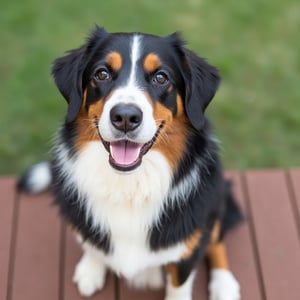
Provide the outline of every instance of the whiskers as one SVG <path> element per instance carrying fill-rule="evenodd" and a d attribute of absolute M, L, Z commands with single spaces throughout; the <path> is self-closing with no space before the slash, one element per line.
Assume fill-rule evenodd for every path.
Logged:
<path fill-rule="evenodd" d="M 161 129 L 159 131 L 159 135 L 157 138 L 156 144 L 158 145 L 167 144 L 171 144 L 173 141 L 173 137 L 175 136 L 182 135 L 183 133 L 183 129 L 184 127 L 177 126 L 174 124 L 171 125 L 173 126 L 169 126 L 167 125 L 165 120 L 161 119 L 155 119 L 156 123 L 156 124 L 160 124 Z M 173 146 L 175 145 L 170 145 Z"/>
<path fill-rule="evenodd" d="M 164 119 L 155 119 L 156 124 L 160 124 L 158 125 L 157 136 L 155 138 L 155 143 L 159 145 L 161 143 L 168 143 L 168 135 L 165 130 L 163 130 L 165 126 L 166 122 Z"/>
<path fill-rule="evenodd" d="M 81 119 L 82 123 L 81 130 L 82 128 L 82 133 L 86 136 L 90 136 L 88 137 L 92 140 L 99 139 L 98 128 L 98 118 L 96 117 L 93 118 Z"/>

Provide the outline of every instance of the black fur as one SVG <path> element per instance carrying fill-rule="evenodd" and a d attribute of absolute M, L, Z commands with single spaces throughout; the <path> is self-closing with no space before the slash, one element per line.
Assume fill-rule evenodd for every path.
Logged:
<path fill-rule="evenodd" d="M 202 128 L 205 121 L 204 112 L 209 103 L 215 95 L 221 79 L 217 69 L 198 56 L 193 52 L 184 47 L 184 43 L 178 33 L 165 37 L 175 50 L 177 55 L 176 60 L 183 76 L 185 87 L 185 93 L 183 97 L 185 100 L 185 106 L 186 112 L 193 126 L 198 130 Z"/>
<path fill-rule="evenodd" d="M 190 68 L 189 76 L 185 77 L 186 86 L 185 105 L 186 111 L 189 118 L 194 127 L 199 130 L 203 127 L 204 121 L 204 112 L 206 108 L 214 96 L 219 85 L 220 81 L 220 77 L 217 69 L 210 65 L 204 60 L 199 58 L 196 54 L 186 49 L 185 48 L 185 52 L 189 68 Z"/>
<path fill-rule="evenodd" d="M 173 85 L 176 89 L 174 93 L 167 94 L 165 90 L 147 89 L 153 101 L 159 101 L 175 115 L 177 111 L 176 102 L 176 92 L 184 99 L 185 112 L 189 120 L 189 132 L 186 137 L 183 157 L 173 175 L 172 188 L 176 189 L 193 171 L 198 177 L 189 188 L 186 195 L 174 202 L 168 201 L 161 214 L 159 224 L 154 224 L 148 234 L 150 249 L 154 251 L 167 248 L 187 239 L 197 230 L 201 231 L 202 237 L 192 256 L 185 260 L 175 262 L 179 271 L 179 280 L 182 284 L 195 266 L 196 261 L 203 256 L 210 239 L 212 229 L 216 221 L 220 220 L 222 225 L 220 238 L 222 238 L 227 230 L 241 220 L 241 214 L 234 201 L 229 184 L 224 180 L 219 155 L 219 149 L 212 136 L 209 122 L 204 115 L 204 111 L 216 92 L 220 81 L 218 70 L 204 60 L 185 48 L 177 33 L 163 38 L 143 34 L 143 47 L 151 53 L 156 45 L 165 61 L 171 66 L 169 70 Z M 88 88 L 87 106 L 105 97 L 117 85 L 125 79 L 121 73 L 116 81 L 93 90 L 88 84 L 92 77 L 103 52 L 107 45 L 113 45 L 126 52 L 127 34 L 109 34 L 103 29 L 97 27 L 85 45 L 75 50 L 70 51 L 68 55 L 55 61 L 52 71 L 58 88 L 69 104 L 65 123 L 59 134 L 57 145 L 64 145 L 68 155 L 64 158 L 75 162 L 77 157 L 76 142 L 78 131 L 75 120 L 81 108 L 84 88 Z M 60 208 L 62 214 L 82 235 L 86 239 L 106 253 L 114 250 L 110 242 L 109 232 L 103 232 L 98 228 L 93 228 L 91 218 L 87 219 L 86 207 L 81 204 L 84 199 L 77 187 L 73 186 L 71 191 L 66 184 L 67 176 L 61 168 L 61 158 L 55 149 L 52 160 L 53 188 L 56 201 Z M 140 76 L 139 86 L 148 87 L 148 79 Z"/>
<path fill-rule="evenodd" d="M 196 229 L 201 229 L 202 232 L 210 231 L 214 223 L 223 213 L 223 191 L 224 181 L 222 176 L 221 167 L 218 156 L 218 147 L 210 138 L 208 120 L 204 130 L 200 131 L 191 131 L 184 157 L 174 177 L 172 185 L 174 189 L 183 180 L 187 177 L 192 170 L 196 170 L 198 175 L 198 182 L 187 199 L 181 199 L 173 205 L 166 207 L 159 224 L 153 228 L 150 240 L 150 244 L 152 249 L 156 250 L 162 247 L 166 247 L 177 242 L 185 239 L 195 232 Z"/>
<path fill-rule="evenodd" d="M 108 233 L 101 231 L 99 227 L 98 229 L 93 228 L 92 223 L 91 217 L 87 218 L 86 207 L 80 204 L 80 202 L 85 200 L 80 198 L 79 193 L 75 188 L 72 191 L 66 188 L 66 180 L 65 176 L 63 176 L 59 167 L 59 162 L 54 155 L 52 162 L 52 171 L 54 179 L 52 189 L 55 196 L 55 203 L 60 207 L 60 212 L 70 224 L 72 224 L 73 228 L 80 233 L 85 240 L 87 240 L 100 249 L 107 253 L 111 250 L 111 247 Z M 74 158 L 70 151 L 70 159 Z"/>
<path fill-rule="evenodd" d="M 82 102 L 82 91 L 83 74 L 86 67 L 98 46 L 107 36 L 109 34 L 102 28 L 96 27 L 91 36 L 88 40 L 86 44 L 80 48 L 69 51 L 67 55 L 63 57 L 56 59 L 53 65 L 52 72 L 56 84 L 61 93 L 64 97 L 68 103 L 68 111 L 66 115 L 66 122 L 68 123 L 73 121 L 76 117 L 80 109 Z"/>
<path fill-rule="evenodd" d="M 172 34 L 164 39 L 174 48 L 176 55 L 174 58 L 178 64 L 178 67 L 181 71 L 184 82 L 185 95 L 182 95 L 185 100 L 185 106 L 186 112 L 192 124 L 197 130 L 201 129 L 204 123 L 204 112 L 207 106 L 215 94 L 220 81 L 220 77 L 217 69 L 209 64 L 203 59 L 199 57 L 191 51 L 183 47 L 183 42 L 178 34 Z M 53 65 L 52 72 L 57 86 L 60 91 L 69 104 L 66 116 L 66 122 L 72 122 L 76 117 L 81 106 L 83 85 L 86 81 L 83 77 L 85 71 L 91 61 L 97 50 L 99 53 L 99 47 L 110 35 L 102 28 L 96 27 L 85 45 L 77 49 L 71 50 L 66 56 L 56 59 Z M 183 88 L 179 81 L 175 83 L 182 91 Z M 152 43 L 151 39 L 157 38 L 149 35 L 150 44 Z M 177 107 L 171 107 L 175 113 Z"/>

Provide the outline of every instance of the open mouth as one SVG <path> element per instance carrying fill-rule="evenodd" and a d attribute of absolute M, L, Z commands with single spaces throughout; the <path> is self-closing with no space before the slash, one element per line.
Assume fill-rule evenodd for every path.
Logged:
<path fill-rule="evenodd" d="M 109 153 L 109 162 L 112 167 L 119 171 L 126 172 L 131 171 L 137 168 L 141 164 L 143 156 L 149 151 L 155 142 L 161 131 L 164 125 L 163 121 L 159 126 L 155 134 L 151 140 L 145 144 L 137 143 L 127 140 L 126 139 L 112 142 L 108 142 L 101 139 L 105 148 Z"/>

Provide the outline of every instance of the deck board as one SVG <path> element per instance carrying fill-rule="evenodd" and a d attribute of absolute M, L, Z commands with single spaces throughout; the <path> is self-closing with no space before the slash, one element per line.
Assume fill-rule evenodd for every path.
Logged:
<path fill-rule="evenodd" d="M 291 190 L 290 192 L 292 199 L 293 197 L 294 205 L 294 210 L 296 220 L 298 227 L 298 234 L 300 239 L 300 170 L 294 169 L 289 172 L 288 178 L 290 181 L 290 186 Z"/>
<path fill-rule="evenodd" d="M 300 248 L 296 225 L 290 197 L 288 191 L 285 173 L 282 171 L 275 171 L 256 171 L 246 173 L 246 177 L 249 195 L 250 205 L 254 222 L 254 227 L 258 248 L 264 286 L 266 298 L 274 300 L 291 299 L 298 299 L 300 292 L 299 278 L 300 262 Z"/>
<path fill-rule="evenodd" d="M 251 217 L 246 201 L 246 192 L 243 186 L 243 177 L 237 172 L 227 172 L 227 178 L 231 180 L 233 184 L 233 190 L 238 204 L 244 215 L 244 222 L 231 231 L 229 231 L 225 238 L 225 242 L 230 266 L 234 274 L 238 280 L 241 286 L 241 294 L 243 300 L 259 300 L 263 299 L 263 291 L 259 279 L 258 264 L 255 245 L 251 231 L 253 229 L 249 227 L 252 225 L 249 221 Z"/>
<path fill-rule="evenodd" d="M 51 199 L 49 195 L 43 195 L 33 197 L 29 197 L 23 194 L 19 199 L 19 211 L 16 244 L 16 255 L 14 264 L 14 268 L 12 288 L 12 300 L 38 299 L 49 300 L 58 299 L 59 295 L 59 278 L 60 244 L 61 222 L 58 216 L 56 209 L 50 206 Z"/>
<path fill-rule="evenodd" d="M 300 276 L 300 169 L 294 169 L 290 171 L 280 170 L 270 170 L 248 171 L 243 174 L 239 172 L 228 172 L 226 176 L 234 181 L 234 190 L 240 206 L 246 217 L 245 222 L 227 234 L 225 239 L 230 264 L 242 287 L 242 300 L 256 300 L 299 299 L 300 287 L 298 283 Z M 50 206 L 51 196 L 47 194 L 31 197 L 24 195 L 18 198 L 14 191 L 15 180 L 11 178 L 0 178 L 1 205 L 0 220 L 0 300 L 78 300 L 82 299 L 72 281 L 72 277 L 75 266 L 81 255 L 81 251 L 70 230 L 62 224 L 55 207 Z M 89 299 L 96 300 L 131 300 L 135 299 L 152 300 L 163 300 L 164 291 L 138 291 L 128 287 L 123 280 L 116 280 L 113 274 L 109 274 L 105 289 Z M 199 266 L 198 274 L 195 280 L 193 295 L 193 300 L 208 300 L 207 290 L 208 275 L 205 263 Z"/>
<path fill-rule="evenodd" d="M 1 268 L 0 277 L 0 299 L 5 299 L 8 297 L 8 293 L 9 277 L 11 276 L 10 269 L 10 260 L 14 258 L 9 255 L 13 255 L 13 249 L 11 249 L 12 243 L 12 236 L 14 227 L 15 207 L 15 197 L 14 192 L 15 180 L 12 178 L 4 178 L 0 180 L 0 188 L 1 194 L 0 201 L 1 205 L 0 214 L 0 235 L 1 239 L 0 248 L 0 270 Z"/>
<path fill-rule="evenodd" d="M 207 300 L 208 298 L 208 277 L 207 266 L 205 263 L 201 263 L 201 264 L 198 268 L 196 277 L 194 282 L 193 291 L 193 300 Z"/>

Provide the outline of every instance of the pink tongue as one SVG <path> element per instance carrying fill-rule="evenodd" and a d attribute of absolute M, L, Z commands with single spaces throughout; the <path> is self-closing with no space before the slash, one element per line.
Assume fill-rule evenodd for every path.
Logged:
<path fill-rule="evenodd" d="M 138 158 L 140 150 L 143 144 L 139 144 L 128 141 L 119 141 L 117 142 L 113 142 L 110 144 L 110 148 L 111 154 L 116 163 L 120 165 L 130 165 L 135 162 Z"/>

